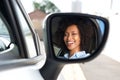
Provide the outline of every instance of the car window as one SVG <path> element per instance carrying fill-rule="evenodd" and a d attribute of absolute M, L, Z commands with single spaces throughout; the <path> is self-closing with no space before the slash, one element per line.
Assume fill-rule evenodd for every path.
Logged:
<path fill-rule="evenodd" d="M 25 41 L 25 44 L 27 48 L 26 47 L 28 54 L 26 54 L 28 58 L 29 56 L 29 58 L 37 56 L 37 52 L 36 47 L 34 33 L 32 27 L 31 29 L 31 24 L 29 24 L 29 20 L 27 19 L 26 19 L 25 15 L 26 17 L 25 13 L 20 10 L 20 6 L 21 8 L 22 6 L 15 5 L 17 15 L 19 23 L 21 27 L 20 27 L 22 31 L 23 36 Z M 23 13 L 24 13 L 24 14 L 23 15 Z"/>
<path fill-rule="evenodd" d="M 26 43 L 22 45 L 25 45 L 25 49 L 23 50 L 26 50 L 26 53 L 21 53 L 20 48 L 19 42 L 17 42 L 16 37 L 17 39 L 17 34 L 12 32 L 15 32 L 11 30 L 14 30 L 12 26 L 13 26 L 15 25 L 10 25 L 6 18 L 6 16 L 4 16 L 2 11 L 0 11 L 0 59 L 13 59 L 25 57 L 34 57 L 38 55 L 36 49 L 36 47 L 34 39 L 35 38 L 32 30 L 30 27 L 29 21 L 28 23 L 24 16 L 18 5 L 14 5 L 16 10 L 15 9 L 16 16 L 17 14 L 16 21 L 18 21 L 19 24 L 17 24 L 17 28 L 19 26 L 21 27 L 16 29 L 18 29 L 18 31 L 22 32 L 19 34 L 24 35 L 19 37 L 23 37 L 23 38 L 25 42 Z M 22 30 L 19 30 L 20 29 Z"/>
<path fill-rule="evenodd" d="M 1 11 L 0 13 L 0 58 L 1 60 L 5 59 L 3 60 L 9 59 L 13 59 L 21 57 L 19 55 L 19 53 L 18 46 L 16 45 L 14 41 L 15 41 L 15 40 L 12 33 L 10 26 L 5 18 L 2 13 Z"/>
<path fill-rule="evenodd" d="M 6 26 L 3 21 L 1 17 L 1 14 L 0 16 L 0 36 L 5 35 L 9 37 L 9 33 L 6 27 Z M 9 38 L 8 39 L 9 41 Z"/>
<path fill-rule="evenodd" d="M 0 13 L 0 52 L 5 50 L 8 45 L 9 45 L 11 40 L 10 41 L 10 36 L 5 23 L 4 24 L 3 20 L 1 16 L 2 16 Z"/>

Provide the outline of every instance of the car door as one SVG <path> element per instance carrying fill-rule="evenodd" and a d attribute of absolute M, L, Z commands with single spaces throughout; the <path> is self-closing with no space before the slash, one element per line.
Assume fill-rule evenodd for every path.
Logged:
<path fill-rule="evenodd" d="M 42 47 L 40 44 L 42 43 L 38 38 L 37 34 L 35 33 L 31 27 L 33 25 L 31 25 L 29 20 L 24 12 L 20 3 L 18 0 L 2 0 L 0 3 L 0 80 L 20 80 L 43 80 L 43 79 L 39 71 L 39 70 L 43 65 L 45 61 L 45 55 L 42 53 L 40 53 L 45 51 L 40 51 L 40 46 Z"/>

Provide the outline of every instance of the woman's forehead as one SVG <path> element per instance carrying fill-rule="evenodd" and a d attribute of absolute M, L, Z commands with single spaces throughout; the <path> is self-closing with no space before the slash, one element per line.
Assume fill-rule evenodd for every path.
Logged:
<path fill-rule="evenodd" d="M 71 25 L 66 28 L 66 31 L 79 31 L 77 25 L 73 24 L 74 25 Z"/>

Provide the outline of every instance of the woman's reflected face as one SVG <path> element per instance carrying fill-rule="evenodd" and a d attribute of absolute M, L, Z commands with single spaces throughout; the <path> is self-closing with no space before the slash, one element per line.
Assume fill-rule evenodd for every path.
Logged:
<path fill-rule="evenodd" d="M 77 27 L 77 25 L 73 25 L 75 24 L 68 26 L 66 30 L 65 29 L 64 38 L 64 42 L 66 46 L 68 49 L 69 50 L 73 52 L 81 51 L 80 50 L 80 32 Z"/>

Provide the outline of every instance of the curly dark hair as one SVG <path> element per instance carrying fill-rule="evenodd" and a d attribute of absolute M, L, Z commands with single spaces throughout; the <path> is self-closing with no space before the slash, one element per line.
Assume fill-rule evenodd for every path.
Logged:
<path fill-rule="evenodd" d="M 91 53 L 96 47 L 97 46 L 96 44 L 97 38 L 96 34 L 97 36 L 96 32 L 96 28 L 95 30 L 96 26 L 95 23 L 89 18 L 80 18 L 73 16 L 75 17 L 62 17 L 60 21 L 59 20 L 59 25 L 58 25 L 56 33 L 55 32 L 56 37 L 55 42 L 56 42 L 58 47 L 60 47 L 63 51 L 67 52 L 65 51 L 69 51 L 66 46 L 63 39 L 64 37 L 65 29 L 66 31 L 67 27 L 74 24 L 75 25 L 77 25 L 77 27 L 80 33 L 81 43 L 80 45 L 81 51 L 83 50 L 87 52 L 87 53 Z"/>

